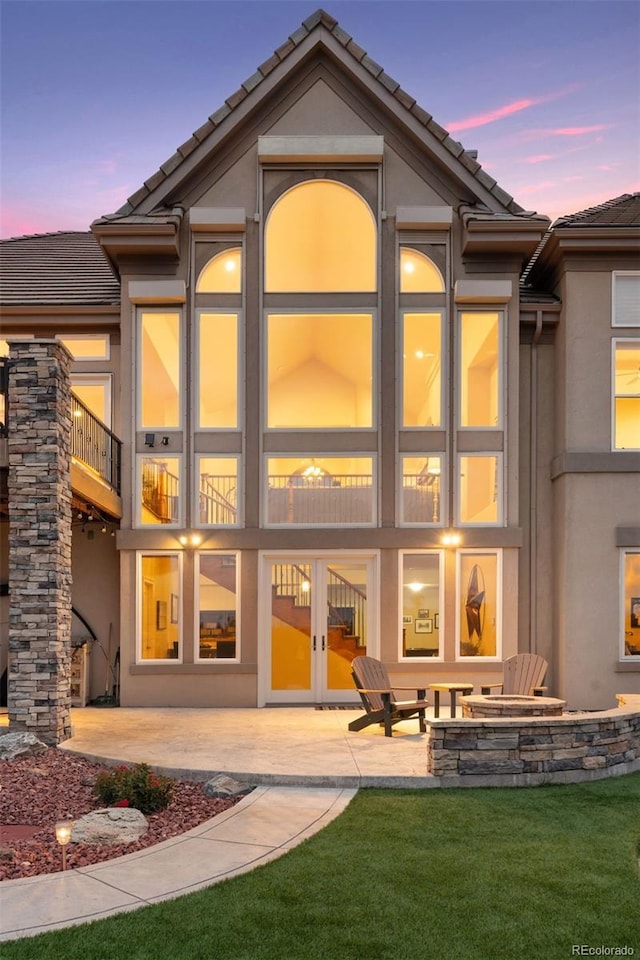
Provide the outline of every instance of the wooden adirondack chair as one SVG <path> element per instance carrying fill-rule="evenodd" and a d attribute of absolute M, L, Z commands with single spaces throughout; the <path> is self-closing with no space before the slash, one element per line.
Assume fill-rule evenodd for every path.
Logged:
<path fill-rule="evenodd" d="M 541 685 L 544 680 L 548 666 L 547 661 L 540 655 L 528 653 L 521 653 L 506 659 L 503 664 L 503 682 L 494 684 L 483 685 L 480 692 L 484 695 L 491 694 L 492 690 L 501 687 L 501 693 L 525 696 L 537 695 L 541 696 L 545 694 L 548 688 Z"/>
<path fill-rule="evenodd" d="M 420 732 L 426 731 L 425 713 L 428 703 L 425 698 L 425 688 L 420 689 L 405 687 L 392 687 L 386 669 L 379 660 L 366 656 L 354 657 L 351 665 L 354 682 L 363 703 L 366 713 L 348 724 L 349 731 L 358 731 L 371 724 L 378 723 L 384 726 L 385 736 L 392 737 L 392 725 L 400 721 L 418 715 Z M 394 691 L 408 691 L 414 691 L 417 699 L 410 701 L 397 701 L 394 696 Z"/>

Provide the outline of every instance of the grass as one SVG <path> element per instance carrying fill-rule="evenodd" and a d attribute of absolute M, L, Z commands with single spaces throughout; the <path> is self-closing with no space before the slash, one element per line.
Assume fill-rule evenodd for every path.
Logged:
<path fill-rule="evenodd" d="M 577 954 L 571 948 L 583 944 L 603 955 L 601 947 L 630 947 L 640 956 L 640 878 L 638 870 L 638 844 L 640 837 L 640 773 L 587 784 L 520 789 L 476 789 L 407 791 L 361 790 L 344 813 L 324 830 L 277 861 L 203 891 L 157 905 L 90 924 L 3 944 L 3 960 L 254 960 L 539 960 L 563 960 Z"/>

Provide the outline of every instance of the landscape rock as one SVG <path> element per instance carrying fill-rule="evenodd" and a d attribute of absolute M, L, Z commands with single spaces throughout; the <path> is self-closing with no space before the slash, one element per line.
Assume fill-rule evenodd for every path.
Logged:
<path fill-rule="evenodd" d="M 22 755 L 36 755 L 45 751 L 49 748 L 31 732 L 15 732 L 3 734 L 0 738 L 0 759 L 6 760 L 10 760 Z"/>
<path fill-rule="evenodd" d="M 253 788 L 251 785 L 243 784 L 228 776 L 220 774 L 205 783 L 204 788 L 204 792 L 207 797 L 218 798 L 228 798 L 242 796 L 249 793 Z"/>
<path fill-rule="evenodd" d="M 106 844 L 114 844 L 131 843 L 136 841 L 147 832 L 149 825 L 147 820 L 139 810 L 128 808 L 118 808 L 111 807 L 100 809 L 87 814 L 75 821 L 72 830 L 71 843 Z"/>

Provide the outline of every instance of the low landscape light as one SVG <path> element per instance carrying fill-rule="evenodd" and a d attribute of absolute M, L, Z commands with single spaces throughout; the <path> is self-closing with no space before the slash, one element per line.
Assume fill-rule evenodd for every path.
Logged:
<path fill-rule="evenodd" d="M 62 850 L 62 867 L 63 871 L 67 869 L 66 854 L 67 845 L 70 843 L 73 825 L 73 821 L 60 821 L 55 824 L 56 839 Z"/>

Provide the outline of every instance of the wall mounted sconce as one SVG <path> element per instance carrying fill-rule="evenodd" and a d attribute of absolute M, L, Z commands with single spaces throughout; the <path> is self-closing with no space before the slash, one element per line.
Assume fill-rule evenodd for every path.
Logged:
<path fill-rule="evenodd" d="M 67 868 L 66 855 L 67 846 L 71 839 L 72 830 L 74 823 L 73 821 L 61 821 L 55 824 L 55 829 L 56 839 L 62 850 L 62 868 L 64 872 Z"/>
<path fill-rule="evenodd" d="M 188 546 L 192 547 L 196 547 L 200 545 L 202 541 L 202 535 L 195 533 L 184 533 L 179 536 L 178 539 L 181 545 L 186 547 Z"/>
<path fill-rule="evenodd" d="M 455 547 L 460 545 L 462 539 L 460 534 L 453 532 L 449 532 L 444 534 L 441 538 L 441 543 L 445 546 Z"/>
<path fill-rule="evenodd" d="M 155 443 L 155 433 L 145 433 L 144 438 L 144 442 L 147 447 L 153 448 Z"/>
<path fill-rule="evenodd" d="M 163 436 L 161 439 L 161 444 L 164 446 L 168 446 L 169 442 L 169 437 L 167 436 Z"/>

